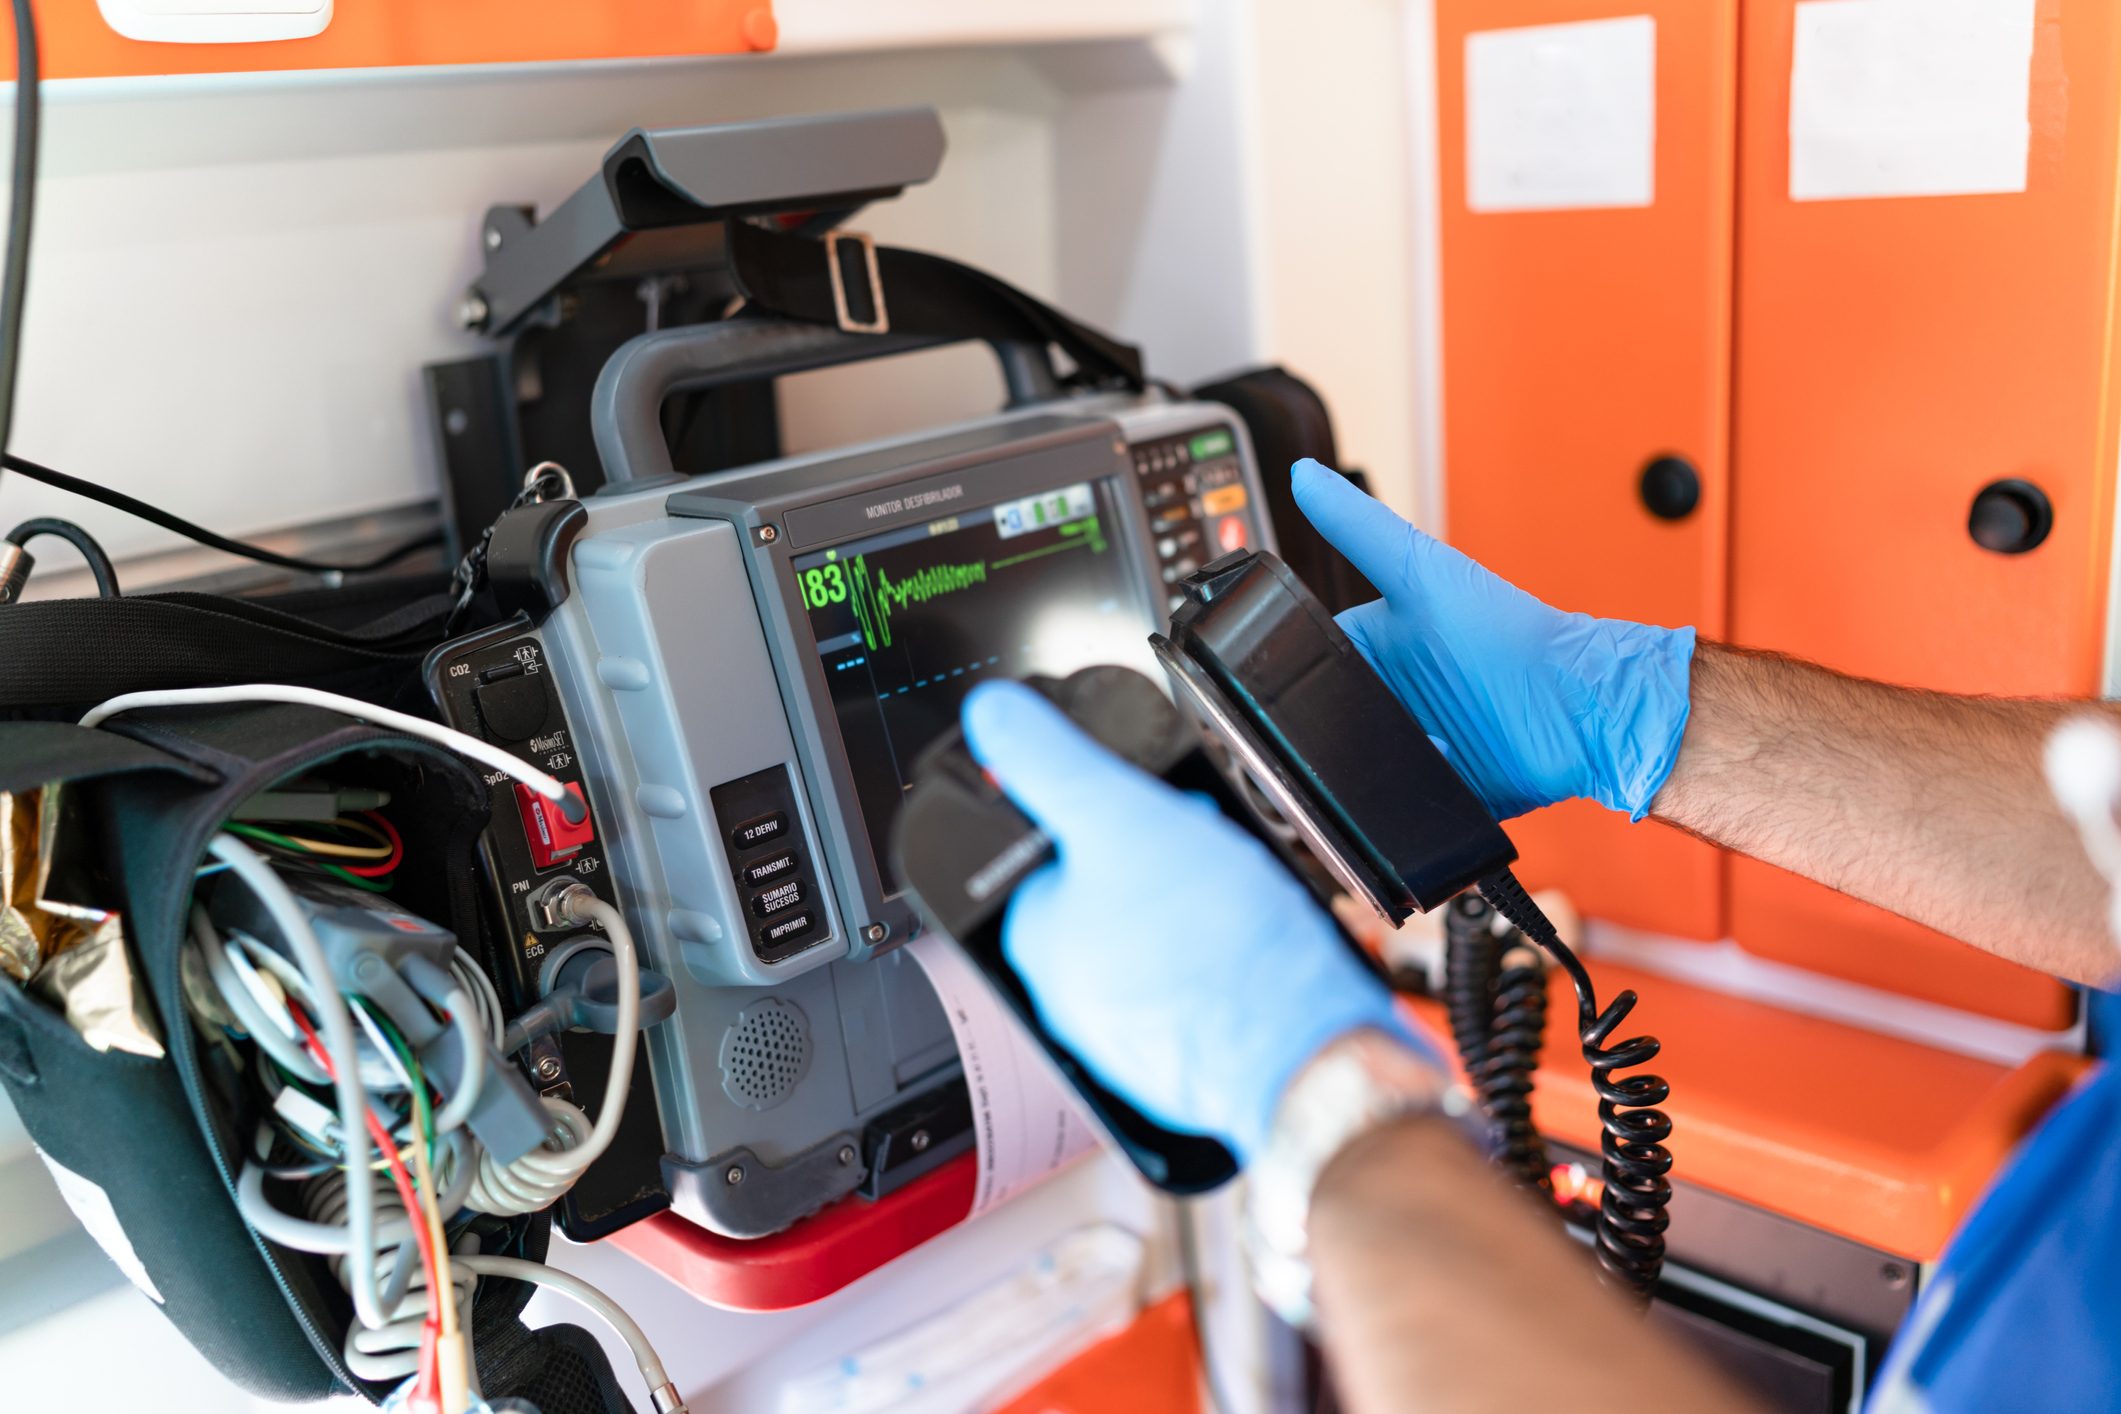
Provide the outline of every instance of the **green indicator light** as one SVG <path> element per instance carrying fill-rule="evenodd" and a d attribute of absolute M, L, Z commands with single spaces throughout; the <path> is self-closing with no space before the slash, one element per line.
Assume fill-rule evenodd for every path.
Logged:
<path fill-rule="evenodd" d="M 1193 461 L 1201 461 L 1227 455 L 1234 451 L 1234 438 L 1227 429 L 1219 429 L 1192 437 L 1189 446 Z"/>

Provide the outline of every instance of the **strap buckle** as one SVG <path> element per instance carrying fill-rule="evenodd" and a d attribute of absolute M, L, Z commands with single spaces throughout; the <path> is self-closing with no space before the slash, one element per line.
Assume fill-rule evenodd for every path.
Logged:
<path fill-rule="evenodd" d="M 833 298 L 837 325 L 843 332 L 880 335 L 890 333 L 890 325 L 874 241 L 868 233 L 829 231 L 824 238 L 825 253 Z M 839 246 L 844 241 L 858 243 L 863 255 L 869 292 L 875 317 L 868 321 L 856 321 L 851 315 L 845 278 L 839 256 Z"/>

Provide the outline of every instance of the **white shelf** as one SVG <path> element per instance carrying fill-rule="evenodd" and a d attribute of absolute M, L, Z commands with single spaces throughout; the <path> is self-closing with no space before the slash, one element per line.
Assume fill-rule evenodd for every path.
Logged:
<path fill-rule="evenodd" d="M 1153 39 L 1186 33 L 1194 27 L 1200 0 L 892 0 L 776 0 L 782 54 L 812 54 L 943 47 L 1035 45 Z"/>

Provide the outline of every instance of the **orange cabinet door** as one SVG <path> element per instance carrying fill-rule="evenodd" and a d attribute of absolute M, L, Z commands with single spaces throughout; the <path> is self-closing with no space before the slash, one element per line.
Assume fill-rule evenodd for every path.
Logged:
<path fill-rule="evenodd" d="M 2038 0 L 2030 33 L 1982 40 L 1998 55 L 2028 41 L 2007 66 L 1943 98 L 1918 94 L 1897 138 L 1876 117 L 1910 98 L 1906 86 L 1927 60 L 1885 50 L 1892 36 L 1816 27 L 1864 18 L 1855 7 L 1794 5 L 1791 0 L 1747 0 L 1742 43 L 1731 620 L 1737 640 L 1875 678 L 1957 692 L 2090 695 L 2100 690 L 2116 451 L 2113 389 L 2117 144 L 2121 123 L 2121 6 Z M 2072 999 L 2062 986 L 1759 864 L 1731 861 L 1732 935 L 1756 954 L 2027 1024 L 2068 1025 Z M 2019 554 L 1981 548 L 1969 535 L 1969 511 L 1982 489 L 2009 478 L 2034 483 L 2052 503 L 2052 530 L 2038 547 Z M 1966 95 L 2004 79 L 2015 85 L 1990 112 L 2030 117 L 2017 192 L 1971 155 L 1989 149 L 1941 113 L 1990 103 Z M 1924 140 L 1924 120 L 1945 135 Z"/>
<path fill-rule="evenodd" d="M 43 78 L 65 78 L 601 60 L 741 53 L 775 48 L 778 30 L 770 0 L 607 0 L 597 5 L 574 0 L 337 0 L 328 28 L 309 38 L 248 43 L 181 43 L 140 41 L 123 37 L 105 20 L 93 0 L 38 5 Z M 12 79 L 15 53 L 10 40 L 0 55 L 0 79 Z M 166 13 L 182 14 L 186 6 L 163 6 Z"/>
<path fill-rule="evenodd" d="M 1446 533 L 1455 544 L 1516 583 L 1562 608 L 1723 633 L 1725 627 L 1729 368 L 1737 15 L 1735 0 L 1437 0 Z M 1722 937 L 1720 856 L 1709 847 L 1657 824 L 1637 824 L 1580 801 L 1510 824 L 1530 883 L 1565 888 L 1584 913 L 1652 931 L 1704 939 Z M 1651 512 L 1641 492 L 1645 467 L 1665 456 L 1684 460 L 1698 480 L 1698 505 L 1676 520 Z"/>

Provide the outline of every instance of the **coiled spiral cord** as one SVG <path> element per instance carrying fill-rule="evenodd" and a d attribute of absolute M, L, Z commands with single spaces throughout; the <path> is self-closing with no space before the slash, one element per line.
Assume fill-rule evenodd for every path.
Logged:
<path fill-rule="evenodd" d="M 1521 942 L 1509 946 L 1498 981 L 1495 1016 L 1495 1030 L 1478 1077 L 1481 1096 L 1497 1126 L 1500 1140 L 1499 1161 L 1522 1185 L 1543 1195 L 1551 1192 L 1551 1171 L 1545 1144 L 1533 1122 L 1531 1098 L 1545 1031 L 1548 1010 L 1546 973 L 1535 951 Z"/>
<path fill-rule="evenodd" d="M 540 1211 L 564 1195 L 613 1142 L 622 1119 L 633 1070 L 641 997 L 638 950 L 623 915 L 584 886 L 574 883 L 562 891 L 554 904 L 558 914 L 572 924 L 602 928 L 618 969 L 618 1002 L 609 1074 L 599 1114 L 593 1123 L 578 1106 L 549 1095 L 541 1100 L 551 1122 L 543 1145 L 504 1165 L 482 1150 L 466 1202 L 475 1211 L 505 1217 Z"/>
<path fill-rule="evenodd" d="M 349 1322 L 342 1351 L 349 1371 L 362 1380 L 392 1385 L 416 1374 L 430 1302 L 426 1273 L 409 1237 L 402 1245 L 374 1253 L 375 1276 L 387 1322 L 372 1328 L 357 1320 Z M 304 1183 L 301 1193 L 302 1209 L 312 1222 L 333 1226 L 345 1224 L 348 1208 L 346 1172 L 337 1170 Z M 413 1221 L 388 1175 L 371 1171 L 364 1177 L 372 1185 L 378 1233 L 405 1230 Z M 452 1264 L 451 1278 L 461 1326 L 468 1332 L 478 1275 L 469 1268 Z M 350 1292 L 356 1276 L 350 1264 L 370 1254 L 343 1252 L 331 1259 L 334 1276 Z M 462 1183 L 450 1184 L 461 1195 Z"/>
<path fill-rule="evenodd" d="M 1491 925 L 1493 910 L 1478 894 L 1468 892 L 1451 901 L 1445 917 L 1445 976 L 1443 992 L 1447 1019 L 1461 1062 L 1470 1076 L 1476 1076 L 1494 1030 L 1496 997 L 1500 971 L 1500 952 Z"/>
<path fill-rule="evenodd" d="M 1497 935 L 1494 910 L 1477 894 L 1454 899 L 1446 919 L 1445 1000 L 1454 1038 L 1469 1078 L 1498 1139 L 1497 1163 L 1521 1185 L 1542 1195 L 1552 1191 L 1546 1146 L 1532 1121 L 1531 1100 L 1547 1018 L 1546 976 L 1535 951 L 1518 938 L 1513 942 Z"/>
<path fill-rule="evenodd" d="M 476 1212 L 502 1216 L 517 1216 L 541 1211 L 566 1194 L 605 1146 L 589 1147 L 595 1129 L 584 1110 L 552 1095 L 540 1098 L 551 1125 L 544 1144 L 509 1164 L 498 1163 L 490 1152 L 481 1148 L 466 1205 Z"/>
<path fill-rule="evenodd" d="M 1666 1144 L 1673 1130 L 1671 1118 L 1657 1107 L 1669 1097 L 1669 1085 L 1660 1075 L 1638 1074 L 1616 1078 L 1613 1072 L 1642 1066 L 1658 1056 L 1662 1045 L 1652 1036 L 1638 1036 L 1608 1045 L 1612 1032 L 1627 1018 L 1639 998 L 1632 990 L 1623 990 L 1601 1011 L 1587 970 L 1508 869 L 1480 881 L 1480 892 L 1502 916 L 1551 955 L 1570 977 L 1578 999 L 1578 1030 L 1599 1100 L 1603 1194 L 1595 1234 L 1601 1268 L 1611 1283 L 1647 1300 L 1659 1279 L 1665 1254 L 1672 1159 Z"/>

